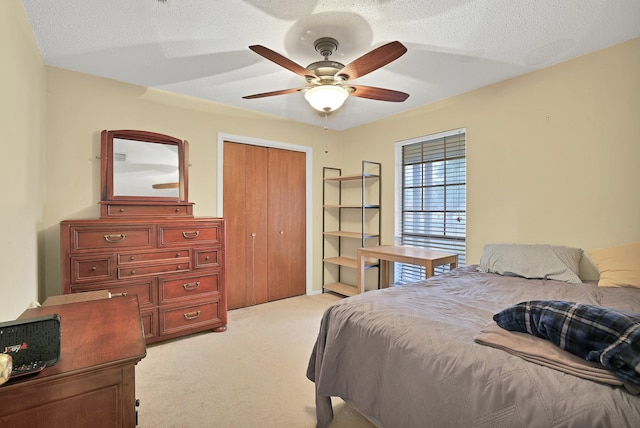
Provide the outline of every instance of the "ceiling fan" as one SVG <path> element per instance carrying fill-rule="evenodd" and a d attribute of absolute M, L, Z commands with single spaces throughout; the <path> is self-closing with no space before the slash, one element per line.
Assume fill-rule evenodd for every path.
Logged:
<path fill-rule="evenodd" d="M 338 41 L 330 37 L 321 37 L 314 42 L 315 50 L 323 56 L 324 60 L 312 63 L 305 68 L 276 52 L 261 45 L 248 46 L 252 51 L 277 64 L 305 78 L 307 83 L 305 87 L 280 90 L 244 96 L 245 100 L 300 92 L 304 92 L 305 98 L 315 109 L 326 113 L 338 109 L 350 95 L 375 100 L 395 102 L 404 102 L 410 94 L 389 89 L 351 84 L 351 80 L 361 77 L 390 63 L 407 52 L 407 48 L 400 42 L 394 41 L 381 46 L 361 56 L 346 66 L 329 58 L 338 48 Z"/>

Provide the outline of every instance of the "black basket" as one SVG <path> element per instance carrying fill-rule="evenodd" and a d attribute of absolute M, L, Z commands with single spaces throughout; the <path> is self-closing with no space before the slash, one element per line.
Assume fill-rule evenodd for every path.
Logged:
<path fill-rule="evenodd" d="M 0 323 L 0 353 L 5 353 L 11 355 L 14 367 L 42 360 L 48 366 L 54 365 L 60 359 L 61 337 L 60 315 L 56 314 Z"/>

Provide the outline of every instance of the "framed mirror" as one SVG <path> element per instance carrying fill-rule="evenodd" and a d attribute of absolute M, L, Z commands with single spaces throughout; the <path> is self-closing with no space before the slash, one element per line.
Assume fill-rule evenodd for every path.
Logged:
<path fill-rule="evenodd" d="M 173 137 L 148 131 L 128 130 L 103 130 L 101 136 L 102 202 L 132 203 L 179 203 L 188 201 L 188 193 L 187 142 Z"/>

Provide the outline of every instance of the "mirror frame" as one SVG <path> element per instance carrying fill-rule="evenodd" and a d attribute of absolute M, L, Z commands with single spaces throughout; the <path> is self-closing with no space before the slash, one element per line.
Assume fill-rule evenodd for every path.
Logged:
<path fill-rule="evenodd" d="M 101 198 L 103 202 L 113 202 L 166 203 L 188 202 L 188 142 L 166 135 L 153 132 L 136 130 L 103 130 L 101 134 Z M 114 172 L 113 157 L 113 142 L 114 138 L 138 141 L 146 143 L 166 144 L 176 146 L 178 150 L 179 190 L 179 197 L 155 196 L 122 196 L 114 195 L 113 176 Z"/>

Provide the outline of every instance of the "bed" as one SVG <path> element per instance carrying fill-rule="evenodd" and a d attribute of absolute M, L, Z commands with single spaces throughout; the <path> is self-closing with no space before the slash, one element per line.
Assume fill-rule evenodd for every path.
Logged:
<path fill-rule="evenodd" d="M 376 425 L 387 428 L 408 427 L 583 427 L 587 426 L 640 427 L 640 391 L 596 363 L 585 362 L 587 375 L 593 366 L 593 376 L 585 376 L 547 364 L 540 364 L 517 353 L 483 340 L 495 333 L 494 315 L 523 302 L 534 301 L 575 302 L 585 305 L 609 308 L 629 314 L 640 314 L 640 289 L 629 287 L 603 287 L 596 282 L 570 283 L 546 274 L 540 279 L 509 270 L 498 273 L 500 262 L 486 269 L 491 260 L 486 249 L 479 265 L 467 266 L 416 283 L 372 291 L 341 300 L 329 307 L 323 315 L 317 340 L 309 361 L 307 377 L 315 383 L 317 427 L 328 427 L 333 417 L 331 397 L 341 397 Z M 499 330 L 534 342 L 554 346 L 550 341 L 524 333 L 510 332 L 497 326 Z M 524 259 L 534 260 L 528 254 L 517 254 L 521 265 Z M 577 273 L 579 258 L 570 262 Z M 501 255 L 514 254 L 511 247 Z M 570 357 L 576 356 L 559 349 Z"/>

